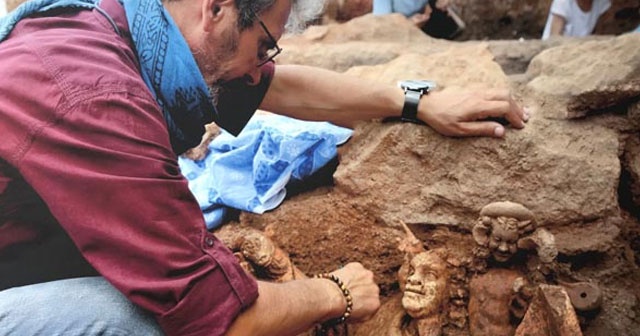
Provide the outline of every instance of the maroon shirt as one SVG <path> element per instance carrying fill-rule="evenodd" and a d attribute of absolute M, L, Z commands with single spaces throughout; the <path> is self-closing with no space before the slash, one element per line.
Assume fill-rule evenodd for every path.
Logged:
<path fill-rule="evenodd" d="M 114 0 L 104 0 L 102 6 L 118 24 L 123 37 L 119 36 L 106 18 L 96 11 L 78 11 L 58 12 L 22 20 L 6 40 L 0 44 L 0 240 L 0 288 L 75 276 L 90 275 L 96 270 L 135 303 L 155 314 L 160 324 L 168 335 L 222 335 L 237 315 L 257 298 L 257 283 L 240 268 L 231 252 L 206 230 L 202 214 L 183 177 L 172 149 L 162 112 L 142 80 L 130 37 L 123 8 Z M 273 66 L 267 66 L 262 84 L 224 97 L 225 104 L 234 108 L 233 100 L 241 100 L 240 123 L 253 112 L 263 97 L 273 72 Z"/>

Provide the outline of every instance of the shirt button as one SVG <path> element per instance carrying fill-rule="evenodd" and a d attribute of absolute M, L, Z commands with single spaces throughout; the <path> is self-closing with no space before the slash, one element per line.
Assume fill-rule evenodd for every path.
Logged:
<path fill-rule="evenodd" d="M 214 243 L 214 238 L 210 236 L 207 236 L 205 239 L 205 244 L 209 247 L 213 247 Z"/>

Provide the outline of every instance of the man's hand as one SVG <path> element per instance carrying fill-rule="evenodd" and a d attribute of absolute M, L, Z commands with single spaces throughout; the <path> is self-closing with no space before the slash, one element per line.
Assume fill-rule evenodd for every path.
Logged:
<path fill-rule="evenodd" d="M 420 28 L 426 24 L 426 23 L 430 18 L 432 11 L 431 6 L 427 5 L 422 13 L 417 13 L 411 16 L 410 19 L 418 28 Z"/>
<path fill-rule="evenodd" d="M 435 6 L 435 7 L 439 9 L 439 10 L 446 11 L 449 5 L 450 1 L 448 0 L 437 0 Z"/>
<path fill-rule="evenodd" d="M 320 278 L 311 278 L 307 279 L 295 280 L 280 283 L 274 283 L 259 281 L 259 295 L 256 301 L 238 316 L 226 334 L 228 336 L 269 336 L 276 335 L 280 336 L 297 335 L 313 327 L 314 324 L 341 317 L 346 308 L 346 301 L 340 288 L 331 280 Z M 372 317 L 380 306 L 379 289 L 373 280 L 373 273 L 365 268 L 359 263 L 351 263 L 333 272 L 344 284 L 349 289 L 353 304 L 351 316 L 346 322 L 357 322 L 366 320 Z"/>
<path fill-rule="evenodd" d="M 353 300 L 353 309 L 352 314 L 348 321 L 352 321 L 359 322 L 367 320 L 373 316 L 380 306 L 379 292 L 379 288 L 373 279 L 373 273 L 365 268 L 359 263 L 350 263 L 343 267 L 331 273 L 343 281 L 344 284 L 350 292 Z"/>
<path fill-rule="evenodd" d="M 452 87 L 432 92 L 422 98 L 419 107 L 418 118 L 425 122 L 438 132 L 448 136 L 481 136 L 502 137 L 505 132 L 504 126 L 496 121 L 491 121 L 486 119 L 505 119 L 511 126 L 519 129 L 524 128 L 525 123 L 529 118 L 529 114 L 514 101 L 508 90 L 501 90 L 497 89 L 480 91 L 470 91 Z"/>

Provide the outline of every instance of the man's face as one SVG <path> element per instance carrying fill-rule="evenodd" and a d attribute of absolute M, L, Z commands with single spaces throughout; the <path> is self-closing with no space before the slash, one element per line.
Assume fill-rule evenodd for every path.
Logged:
<path fill-rule="evenodd" d="M 283 33 L 291 8 L 290 0 L 277 0 L 275 4 L 255 18 L 254 24 L 241 32 L 237 24 L 238 20 L 237 9 L 234 15 L 219 23 L 215 30 L 199 39 L 199 43 L 192 45 L 192 50 L 207 84 L 216 92 L 219 87 L 230 82 L 239 80 L 252 84 L 259 84 L 261 72 L 259 66 L 261 58 L 269 48 L 273 47 L 273 42 L 261 25 L 258 20 L 262 20 L 266 28 L 275 39 L 279 39 Z"/>
<path fill-rule="evenodd" d="M 402 305 L 410 316 L 419 319 L 438 314 L 439 308 L 443 300 L 446 293 L 447 280 L 446 265 L 444 261 L 433 253 L 423 252 L 416 255 L 410 262 L 408 275 L 402 300 Z"/>
<path fill-rule="evenodd" d="M 193 50 L 193 54 L 202 74 L 214 97 L 214 104 L 221 86 L 225 83 L 224 77 L 227 71 L 227 67 L 229 63 L 235 56 L 238 52 L 239 46 L 239 39 L 240 33 L 238 27 L 227 27 L 221 32 L 219 36 L 209 35 L 207 40 L 200 48 Z"/>
<path fill-rule="evenodd" d="M 517 220 L 513 218 L 500 217 L 493 221 L 493 227 L 490 239 L 489 240 L 489 248 L 495 260 L 499 262 L 507 262 L 517 251 L 517 242 L 519 235 L 517 228 Z"/>

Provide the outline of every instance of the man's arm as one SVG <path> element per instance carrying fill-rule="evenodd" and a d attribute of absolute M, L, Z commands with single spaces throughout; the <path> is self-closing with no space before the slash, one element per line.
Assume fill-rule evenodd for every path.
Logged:
<path fill-rule="evenodd" d="M 559 36 L 563 35 L 564 29 L 566 22 L 565 18 L 561 16 L 556 14 L 552 14 L 550 33 L 550 36 Z"/>
<path fill-rule="evenodd" d="M 278 65 L 276 69 L 271 85 L 260 108 L 266 110 L 304 120 L 328 121 L 341 126 L 353 127 L 356 121 L 387 117 L 400 116 L 404 102 L 404 93 L 400 88 L 322 69 L 296 65 Z M 513 99 L 507 90 L 469 91 L 453 87 L 423 95 L 419 105 L 418 117 L 441 134 L 451 136 L 494 136 L 501 137 L 504 133 L 504 127 L 497 122 L 483 120 L 490 117 L 505 118 L 514 128 L 523 128 L 528 115 Z"/>
<path fill-rule="evenodd" d="M 339 287 L 329 279 L 310 279 L 296 280 L 278 284 L 265 282 L 259 282 L 259 296 L 252 306 L 244 312 L 235 320 L 227 334 L 229 336 L 237 335 L 241 336 L 248 335 L 258 336 L 267 335 L 296 335 L 313 327 L 314 324 L 342 316 L 346 308 L 346 301 Z M 378 288 L 373 281 L 373 272 L 366 270 L 360 263 L 352 263 L 332 273 L 342 280 L 353 298 L 353 312 L 348 321 L 361 321 L 369 318 L 376 312 L 380 305 Z"/>
<path fill-rule="evenodd" d="M 373 9 L 372 13 L 376 15 L 380 15 L 389 14 L 393 12 L 392 4 L 392 0 L 373 0 Z"/>
<path fill-rule="evenodd" d="M 418 28 L 420 28 L 425 25 L 430 18 L 433 11 L 431 7 L 427 4 L 424 9 L 424 10 L 413 15 L 409 18 Z"/>

